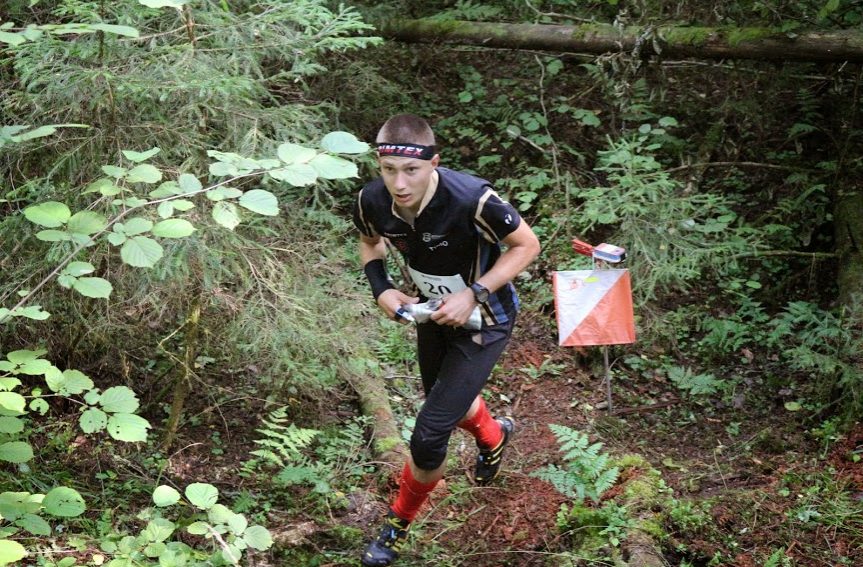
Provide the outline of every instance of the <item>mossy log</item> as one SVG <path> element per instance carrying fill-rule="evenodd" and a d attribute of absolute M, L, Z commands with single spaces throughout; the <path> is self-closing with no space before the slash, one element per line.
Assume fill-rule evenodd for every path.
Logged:
<path fill-rule="evenodd" d="M 627 537 L 621 545 L 627 567 L 662 567 L 666 565 L 658 542 L 664 535 L 660 520 L 654 510 L 660 508 L 667 496 L 668 491 L 661 477 L 661 473 L 650 465 L 643 457 L 636 455 L 625 455 L 617 460 L 617 466 L 623 469 L 637 469 L 640 473 L 625 482 L 622 495 L 616 499 L 622 506 L 627 508 L 633 520 L 633 524 L 628 531 Z"/>
<path fill-rule="evenodd" d="M 529 49 L 562 52 L 597 54 L 625 52 L 644 57 L 658 54 L 665 58 L 746 59 L 778 61 L 863 62 L 863 31 L 857 30 L 784 32 L 769 28 L 666 26 L 650 27 L 618 27 L 608 24 L 555 25 L 496 23 L 420 19 L 388 21 L 378 26 L 384 38 L 411 43 L 447 43 L 511 49 Z"/>
<path fill-rule="evenodd" d="M 407 447 L 402 439 L 392 410 L 389 403 L 387 392 L 381 377 L 373 373 L 358 377 L 353 377 L 349 380 L 359 398 L 362 413 L 373 418 L 372 450 L 378 460 L 399 470 L 404 463 L 408 454 Z"/>

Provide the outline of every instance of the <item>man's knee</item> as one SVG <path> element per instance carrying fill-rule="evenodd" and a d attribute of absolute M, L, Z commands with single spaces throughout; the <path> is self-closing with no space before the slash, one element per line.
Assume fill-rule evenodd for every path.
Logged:
<path fill-rule="evenodd" d="M 420 469 L 430 471 L 438 468 L 444 463 L 446 456 L 448 443 L 451 432 L 436 432 L 424 427 L 418 422 L 411 437 L 410 444 L 411 455 L 416 466 Z"/>

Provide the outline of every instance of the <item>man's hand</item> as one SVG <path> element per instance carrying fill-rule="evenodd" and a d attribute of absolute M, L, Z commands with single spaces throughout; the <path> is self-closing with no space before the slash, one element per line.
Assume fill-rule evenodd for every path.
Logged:
<path fill-rule="evenodd" d="M 431 315 L 431 319 L 440 325 L 444 325 L 458 327 L 465 325 L 468 321 L 477 304 L 472 290 L 468 288 L 456 293 L 448 295 L 443 298 L 443 305 Z"/>
<path fill-rule="evenodd" d="M 396 317 L 396 312 L 402 305 L 418 303 L 419 298 L 409 296 L 396 289 L 389 289 L 380 294 L 377 299 L 378 305 L 390 319 L 396 320 L 401 323 L 407 323 L 408 321 L 401 317 Z"/>

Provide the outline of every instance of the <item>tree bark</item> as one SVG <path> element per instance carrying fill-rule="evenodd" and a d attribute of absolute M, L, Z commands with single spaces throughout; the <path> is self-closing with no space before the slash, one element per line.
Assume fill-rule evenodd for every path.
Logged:
<path fill-rule="evenodd" d="M 837 280 L 838 286 L 838 304 L 852 308 L 856 304 L 853 300 L 855 296 L 863 301 L 863 189 L 854 187 L 841 190 L 837 197 L 834 212 L 836 247 L 838 266 Z"/>
<path fill-rule="evenodd" d="M 630 52 L 642 57 L 659 54 L 663 57 L 711 59 L 749 59 L 779 61 L 848 62 L 863 62 L 863 32 L 856 30 L 790 33 L 768 28 L 736 28 L 669 26 L 640 28 L 633 26 L 618 28 L 609 24 L 553 25 L 495 23 L 435 20 L 402 20 L 385 22 L 380 27 L 381 34 L 386 38 L 409 43 L 448 43 L 512 49 L 529 49 L 596 54 Z"/>

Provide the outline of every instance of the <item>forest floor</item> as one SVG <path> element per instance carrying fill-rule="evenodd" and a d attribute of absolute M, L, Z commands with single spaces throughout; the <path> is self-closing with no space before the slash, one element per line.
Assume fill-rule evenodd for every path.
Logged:
<path fill-rule="evenodd" d="M 603 409 L 606 397 L 603 366 L 570 349 L 560 348 L 540 316 L 521 318 L 517 331 L 486 391 L 492 413 L 513 415 L 519 427 L 507 451 L 501 476 L 489 487 L 475 487 L 469 481 L 476 452 L 471 439 L 457 431 L 450 444 L 457 464 L 449 469 L 446 482 L 437 488 L 414 526 L 411 546 L 404 554 L 400 565 L 612 565 L 617 549 L 577 550 L 577 533 L 562 534 L 556 525 L 559 508 L 569 499 L 530 473 L 550 463 L 562 464 L 559 443 L 547 425 L 558 424 L 585 432 L 613 456 L 639 454 L 659 471 L 667 489 L 660 500 L 650 504 L 664 531 L 657 540 L 667 565 L 733 565 L 743 567 L 769 564 L 806 566 L 863 565 L 863 520 L 849 516 L 863 498 L 863 464 L 851 458 L 863 445 L 863 426 L 827 446 L 808 435 L 802 412 L 786 411 L 781 395 L 774 400 L 756 400 L 741 392 L 728 407 L 714 401 L 697 403 L 683 399 L 678 389 L 659 376 L 618 378 L 613 384 L 613 412 Z M 394 481 L 389 495 L 378 492 L 378 505 L 366 516 L 349 518 L 373 535 L 385 502 L 395 491 Z M 619 486 L 647 471 L 629 470 L 620 475 Z M 618 499 L 621 489 L 616 485 L 601 500 Z"/>
<path fill-rule="evenodd" d="M 509 346 L 486 388 L 486 399 L 493 414 L 514 416 L 517 430 L 505 455 L 502 473 L 490 487 L 477 487 L 470 481 L 476 452 L 472 439 L 456 430 L 450 444 L 449 470 L 412 527 L 409 545 L 395 566 L 511 566 L 610 565 L 626 560 L 626 528 L 587 542 L 576 529 L 560 530 L 558 520 L 560 506 L 572 502 L 548 483 L 530 474 L 549 464 L 564 465 L 558 441 L 548 426 L 555 423 L 586 433 L 614 458 L 637 454 L 662 476 L 661 494 L 638 508 L 653 513 L 661 532 L 651 534 L 667 566 L 863 566 L 863 461 L 863 425 L 827 443 L 809 433 L 817 423 L 808 421 L 804 411 L 787 411 L 782 392 L 773 399 L 757 399 L 754 393 L 770 390 L 762 384 L 721 399 L 693 400 L 661 376 L 630 375 L 617 369 L 623 348 L 612 348 L 613 412 L 607 412 L 602 360 L 595 352 L 561 348 L 542 313 L 523 313 Z M 249 566 L 357 566 L 364 541 L 377 534 L 386 506 L 395 497 L 397 468 L 382 466 L 364 476 L 346 508 L 331 509 L 326 520 L 319 510 L 300 513 L 283 508 L 309 497 L 309 489 L 291 496 L 285 504 L 274 504 L 267 515 L 267 527 L 273 531 L 282 561 L 251 556 Z M 250 482 L 238 475 L 237 464 L 247 457 L 255 423 L 247 419 L 251 406 L 239 415 L 222 415 L 200 423 L 207 431 L 186 430 L 183 436 L 189 445 L 171 457 L 167 474 L 194 479 L 202 466 L 217 472 L 211 482 L 240 490 Z M 396 414 L 410 416 L 421 401 L 418 381 L 408 376 L 401 384 L 387 383 Z M 597 509 L 610 501 L 626 507 L 625 486 L 650 472 L 639 466 L 622 471 L 617 483 L 596 504 L 588 500 L 584 504 Z M 350 417 L 352 401 L 346 393 L 319 409 L 334 423 Z M 231 439 L 224 439 L 217 455 L 209 444 L 192 442 L 219 428 L 225 419 L 235 428 Z M 355 536 L 339 535 L 341 527 L 354 529 Z M 618 547 L 609 542 L 615 534 L 622 536 Z"/>

